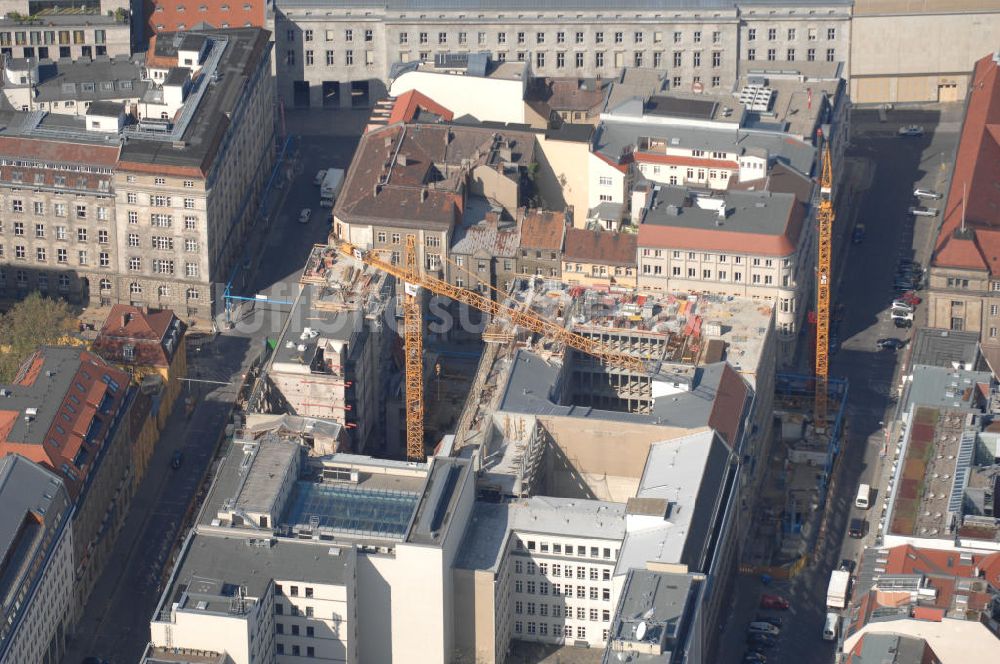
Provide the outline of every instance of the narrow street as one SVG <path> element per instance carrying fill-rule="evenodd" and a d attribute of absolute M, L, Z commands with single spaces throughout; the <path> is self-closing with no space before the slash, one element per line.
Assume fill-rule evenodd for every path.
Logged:
<path fill-rule="evenodd" d="M 75 635 L 69 640 L 62 664 L 78 664 L 84 657 L 96 656 L 115 664 L 132 664 L 139 659 L 149 638 L 149 620 L 159 598 L 162 582 L 170 570 L 170 559 L 199 505 L 199 489 L 210 472 L 215 450 L 229 422 L 242 378 L 264 347 L 266 339 L 278 336 L 287 316 L 288 306 L 266 305 L 235 309 L 234 327 L 214 337 L 193 337 L 188 340 L 189 378 L 215 382 L 188 383 L 185 389 L 195 397 L 196 408 L 189 419 L 184 412 L 183 399 L 179 399 L 155 450 L 148 471 L 139 486 L 108 563 L 87 604 Z M 277 210 L 256 232 L 263 235 L 252 245 L 247 277 L 238 272 L 233 294 L 250 295 L 263 292 L 276 299 L 292 299 L 297 294 L 299 274 L 312 245 L 327 241 L 329 210 L 318 210 L 318 192 L 313 180 L 316 171 L 330 166 L 347 167 L 359 137 L 358 113 L 317 111 L 293 115 L 291 125 L 301 133 L 294 137 L 290 164 L 294 178 L 277 189 Z M 297 223 L 300 208 L 316 207 L 310 224 Z M 174 471 L 169 464 L 174 450 L 183 451 L 183 467 Z"/>
<path fill-rule="evenodd" d="M 829 664 L 834 661 L 835 645 L 821 639 L 826 612 L 825 600 L 830 571 L 844 558 L 859 561 L 864 544 L 872 545 L 876 532 L 874 523 L 864 541 L 845 536 L 859 482 L 868 482 L 877 488 L 882 472 L 880 453 L 884 436 L 882 427 L 895 410 L 900 365 L 906 352 L 877 351 L 876 340 L 885 337 L 910 338 L 912 331 L 894 328 L 888 312 L 894 294 L 891 287 L 898 259 L 909 258 L 926 266 L 939 219 L 915 218 L 907 214 L 915 187 L 945 191 L 960 127 L 961 105 L 949 105 L 926 110 L 903 110 L 890 112 L 886 123 L 880 123 L 875 111 L 853 111 L 853 133 L 848 158 L 866 161 L 869 178 L 851 204 L 857 206 L 856 221 L 866 226 L 866 237 L 861 244 L 849 244 L 851 229 L 846 223 L 837 223 L 835 245 L 847 248 L 847 255 L 836 263 L 834 304 L 845 303 L 844 316 L 837 331 L 843 341 L 841 349 L 831 357 L 831 375 L 849 380 L 844 449 L 835 471 L 828 500 L 828 535 L 821 551 L 815 552 L 810 563 L 794 579 L 763 584 L 757 576 L 741 576 L 737 581 L 733 611 L 724 633 L 722 653 L 726 662 L 741 662 L 745 639 L 745 625 L 759 613 L 758 602 L 761 592 L 779 594 L 790 600 L 790 610 L 781 613 L 784 622 L 777 646 L 766 654 L 770 664 Z M 896 129 L 903 124 L 921 124 L 928 132 L 921 138 L 899 138 Z M 923 325 L 927 316 L 921 307 L 915 324 Z M 881 495 L 877 491 L 872 504 L 881 504 Z M 838 222 L 851 213 L 838 211 Z M 875 510 L 864 517 L 877 521 Z"/>

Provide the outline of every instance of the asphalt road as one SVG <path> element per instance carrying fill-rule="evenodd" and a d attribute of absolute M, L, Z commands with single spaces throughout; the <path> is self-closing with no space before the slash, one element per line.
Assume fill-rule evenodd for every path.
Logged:
<path fill-rule="evenodd" d="M 132 664 L 139 659 L 149 639 L 149 621 L 161 593 L 161 585 L 177 543 L 183 538 L 189 512 L 196 509 L 203 477 L 212 461 L 215 446 L 225 428 L 244 373 L 261 350 L 267 337 L 276 337 L 284 323 L 290 306 L 261 304 L 236 311 L 235 327 L 206 342 L 189 341 L 189 377 L 209 382 L 188 384 L 197 404 L 191 418 L 186 417 L 181 398 L 161 436 L 148 471 L 141 482 L 109 562 L 89 600 L 74 638 L 69 643 L 62 664 L 78 664 L 85 656 L 99 656 L 114 664 Z M 325 242 L 329 229 L 329 210 L 318 208 L 319 190 L 312 182 L 317 170 L 330 166 L 347 167 L 360 135 L 359 114 L 312 110 L 286 119 L 288 128 L 296 131 L 287 179 L 274 202 L 277 209 L 267 221 L 262 220 L 248 248 L 249 268 L 237 273 L 232 293 L 252 297 L 258 292 L 291 302 L 297 292 L 298 278 L 312 244 Z M 176 449 L 184 453 L 183 467 L 171 470 L 170 457 Z M 307 224 L 297 224 L 300 209 L 314 207 L 312 220 Z"/>
<path fill-rule="evenodd" d="M 722 637 L 724 662 L 738 662 L 742 658 L 745 626 L 758 612 L 757 605 L 761 592 L 777 593 L 789 599 L 792 608 L 781 614 L 785 622 L 777 646 L 766 655 L 770 664 L 829 664 L 834 661 L 835 645 L 821 639 L 829 574 L 844 558 L 859 560 L 863 544 L 873 542 L 877 512 L 859 514 L 874 522 L 865 541 L 848 538 L 845 534 L 859 483 L 868 482 L 877 487 L 882 469 L 879 455 L 885 435 L 881 425 L 891 417 L 897 392 L 899 366 L 903 353 L 876 350 L 875 340 L 885 337 L 909 338 L 910 330 L 896 329 L 889 319 L 893 278 L 899 258 L 914 258 L 926 266 L 939 219 L 911 218 L 906 211 L 914 202 L 911 191 L 918 187 L 944 191 L 958 136 L 962 108 L 953 105 L 942 109 L 895 111 L 882 124 L 874 112 L 854 111 L 851 158 L 869 160 L 870 179 L 865 190 L 852 201 L 857 210 L 838 210 L 837 242 L 847 250 L 835 268 L 834 304 L 844 303 L 844 316 L 836 331 L 843 345 L 831 359 L 831 375 L 849 379 L 845 445 L 830 488 L 828 532 L 822 551 L 816 552 L 812 563 L 790 582 L 774 582 L 766 588 L 757 577 L 743 576 L 737 580 L 732 614 Z M 860 245 L 849 245 L 852 211 L 866 228 L 866 239 Z M 895 130 L 903 124 L 921 124 L 928 130 L 923 138 L 898 138 Z M 881 505 L 882 493 L 878 491 L 871 504 Z M 920 308 L 916 324 L 927 320 Z"/>

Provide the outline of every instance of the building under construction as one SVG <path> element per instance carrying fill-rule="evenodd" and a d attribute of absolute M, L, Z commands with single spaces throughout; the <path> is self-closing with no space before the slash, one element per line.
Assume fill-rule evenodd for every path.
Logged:
<path fill-rule="evenodd" d="M 256 394 L 250 409 L 266 413 L 282 413 L 330 420 L 345 426 L 347 450 L 383 449 L 386 400 L 380 396 L 390 393 L 392 350 L 396 333 L 391 327 L 395 319 L 394 278 L 325 246 L 315 246 L 300 278 L 300 290 L 267 366 L 261 389 Z"/>

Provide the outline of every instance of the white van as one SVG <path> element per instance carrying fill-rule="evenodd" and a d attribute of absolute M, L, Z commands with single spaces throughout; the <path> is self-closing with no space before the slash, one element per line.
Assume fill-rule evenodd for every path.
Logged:
<path fill-rule="evenodd" d="M 869 485 L 863 482 L 859 487 L 855 502 L 855 506 L 860 509 L 868 509 L 870 505 L 870 497 L 871 489 Z"/>
<path fill-rule="evenodd" d="M 823 633 L 823 639 L 827 641 L 833 641 L 837 640 L 839 628 L 840 617 L 837 613 L 827 613 Z"/>

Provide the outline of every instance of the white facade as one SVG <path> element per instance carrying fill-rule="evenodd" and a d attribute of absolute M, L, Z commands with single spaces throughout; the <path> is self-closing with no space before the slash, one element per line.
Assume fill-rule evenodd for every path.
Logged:
<path fill-rule="evenodd" d="M 416 90 L 453 112 L 455 117 L 470 115 L 484 122 L 525 123 L 525 112 L 524 93 L 528 76 L 528 69 L 525 65 L 521 69 L 522 75 L 517 78 L 487 77 L 422 70 L 404 72 L 392 82 L 389 91 L 390 96 L 397 97 L 411 90 Z"/>
<path fill-rule="evenodd" d="M 623 169 L 610 163 L 598 155 L 591 153 L 588 157 L 588 177 L 589 181 L 587 202 L 590 211 L 602 203 L 616 203 L 621 204 L 625 202 L 628 189 L 627 174 Z M 585 219 L 584 215 L 577 213 L 573 219 Z"/>

